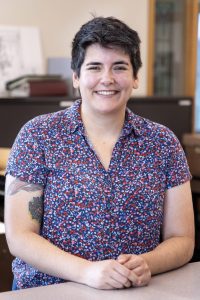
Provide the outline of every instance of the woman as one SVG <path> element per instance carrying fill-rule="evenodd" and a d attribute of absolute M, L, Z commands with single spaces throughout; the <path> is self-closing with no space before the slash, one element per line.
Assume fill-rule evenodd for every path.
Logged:
<path fill-rule="evenodd" d="M 152 275 L 179 267 L 188 262 L 192 256 L 194 245 L 194 234 L 193 215 L 190 185 L 190 174 L 182 148 L 173 133 L 165 127 L 135 115 L 125 107 L 132 93 L 138 86 L 138 71 L 141 66 L 140 51 L 140 40 L 136 32 L 119 20 L 110 18 L 95 18 L 83 25 L 73 40 L 72 53 L 73 85 L 80 91 L 81 98 L 71 108 L 55 113 L 37 117 L 29 122 L 23 127 L 14 144 L 7 168 L 6 199 L 5 219 L 7 240 L 11 252 L 16 258 L 13 263 L 14 281 L 18 289 L 62 282 L 66 280 L 78 282 L 100 289 L 113 289 L 134 286 L 143 286 L 148 284 Z"/>

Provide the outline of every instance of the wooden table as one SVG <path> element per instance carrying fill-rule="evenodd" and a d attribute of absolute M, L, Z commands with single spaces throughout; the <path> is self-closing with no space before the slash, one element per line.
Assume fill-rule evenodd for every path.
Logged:
<path fill-rule="evenodd" d="M 179 269 L 162 274 L 154 276 L 148 286 L 139 288 L 133 288 L 118 290 L 98 290 L 79 284 L 71 282 L 43 287 L 27 289 L 17 291 L 0 293 L 0 300 L 21 300 L 25 299 L 32 300 L 94 300 L 131 300 L 129 299 L 138 300 L 188 300 L 186 299 L 195 300 L 200 299 L 200 261 L 195 263 L 191 263 Z"/>

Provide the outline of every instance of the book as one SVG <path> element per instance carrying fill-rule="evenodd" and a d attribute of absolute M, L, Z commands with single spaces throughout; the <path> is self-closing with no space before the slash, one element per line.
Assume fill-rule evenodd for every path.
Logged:
<path fill-rule="evenodd" d="M 6 84 L 6 89 L 9 91 L 21 86 L 22 85 L 30 81 L 45 81 L 58 80 L 62 79 L 61 75 L 37 75 L 29 74 L 31 75 L 26 75 L 20 76 L 12 80 L 7 81 Z"/>
<path fill-rule="evenodd" d="M 9 92 L 10 96 L 17 97 L 27 97 L 48 96 L 66 96 L 67 94 L 67 84 L 66 80 L 62 79 L 61 76 L 53 75 L 34 76 L 30 76 L 22 77 L 12 81 L 8 82 L 6 87 Z"/>

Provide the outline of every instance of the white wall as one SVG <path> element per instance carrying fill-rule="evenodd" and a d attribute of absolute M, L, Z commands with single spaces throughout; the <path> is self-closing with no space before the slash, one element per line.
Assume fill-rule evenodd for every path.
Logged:
<path fill-rule="evenodd" d="M 121 19 L 138 32 L 142 41 L 141 47 L 143 66 L 139 74 L 140 86 L 135 94 L 140 95 L 146 95 L 147 89 L 147 67 L 148 45 L 148 0 L 64 0 L 0 0 L 0 25 L 14 25 L 21 26 L 25 25 L 38 26 L 41 32 L 42 46 L 44 58 L 45 62 L 48 57 L 61 57 L 65 56 L 70 57 L 71 46 L 71 42 L 74 35 L 77 32 L 81 25 L 90 19 L 92 14 L 99 16 L 113 16 Z"/>

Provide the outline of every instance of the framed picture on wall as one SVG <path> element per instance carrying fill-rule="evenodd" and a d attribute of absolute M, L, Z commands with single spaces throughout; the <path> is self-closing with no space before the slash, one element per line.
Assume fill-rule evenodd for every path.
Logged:
<path fill-rule="evenodd" d="M 39 29 L 36 27 L 26 27 L 4 26 L 0 26 L 0 96 L 4 96 L 6 94 L 5 83 L 8 81 L 20 76 L 27 74 L 44 74 L 44 68 L 42 52 Z"/>

